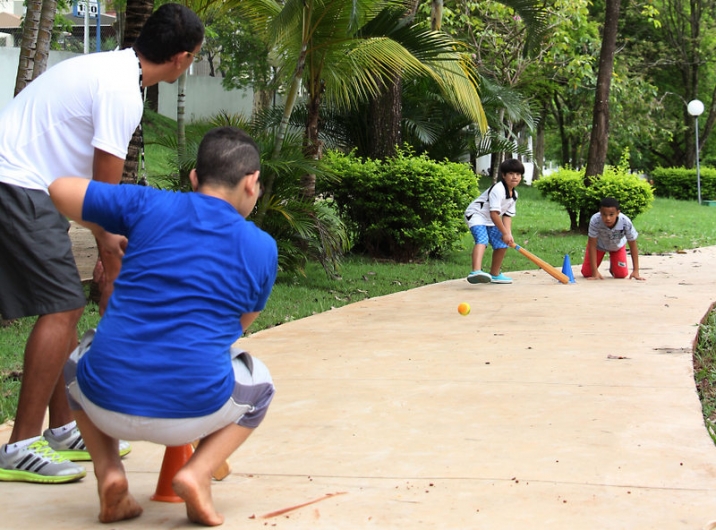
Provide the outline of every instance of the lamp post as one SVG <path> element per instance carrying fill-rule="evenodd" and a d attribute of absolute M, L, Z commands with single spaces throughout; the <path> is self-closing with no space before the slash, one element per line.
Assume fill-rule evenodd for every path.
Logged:
<path fill-rule="evenodd" d="M 697 183 L 698 199 L 699 206 L 701 203 L 700 169 L 699 156 L 699 148 L 698 125 L 698 117 L 704 112 L 704 105 L 699 99 L 694 99 L 688 103 L 687 108 L 688 113 L 695 118 L 696 160 Z"/>

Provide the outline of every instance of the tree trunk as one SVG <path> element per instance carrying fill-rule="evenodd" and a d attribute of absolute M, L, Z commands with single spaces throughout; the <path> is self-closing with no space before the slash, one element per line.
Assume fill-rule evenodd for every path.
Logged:
<path fill-rule="evenodd" d="M 141 31 L 142 27 L 153 11 L 154 5 L 153 0 L 127 0 L 127 3 L 124 17 L 125 21 L 122 44 L 122 49 L 127 48 L 132 46 Z"/>
<path fill-rule="evenodd" d="M 606 0 L 606 12 L 601 47 L 591 134 L 584 181 L 585 186 L 589 187 L 595 177 L 603 173 L 607 156 L 609 132 L 609 98 L 619 20 L 620 0 Z M 579 230 L 586 230 L 592 213 L 582 210 L 579 216 Z"/>
<path fill-rule="evenodd" d="M 620 0 L 606 0 L 606 12 L 601 47 L 591 134 L 585 174 L 585 185 L 590 186 L 593 177 L 603 174 L 607 154 L 609 131 L 609 98 L 618 27 L 620 4 Z"/>
<path fill-rule="evenodd" d="M 54 23 L 57 8 L 57 4 L 56 0 L 43 0 L 41 14 L 39 29 L 37 37 L 37 43 L 33 68 L 32 79 L 34 80 L 46 70 L 47 66 Z"/>
<path fill-rule="evenodd" d="M 146 88 L 146 106 L 151 110 L 158 113 L 159 99 L 159 83 L 154 85 Z"/>
<path fill-rule="evenodd" d="M 401 131 L 402 111 L 402 82 L 400 76 L 396 74 L 390 82 L 389 86 L 385 86 L 380 96 L 371 100 L 369 104 L 367 117 L 369 126 L 368 143 L 368 157 L 375 159 L 386 159 L 394 156 L 396 152 L 396 147 L 402 143 Z"/>
<path fill-rule="evenodd" d="M 443 0 L 432 0 L 431 5 L 431 29 L 434 31 L 440 31 L 443 11 Z"/>
<path fill-rule="evenodd" d="M 141 0 L 128 0 L 124 16 L 125 23 L 124 30 L 120 33 L 123 35 L 122 50 L 131 47 L 138 36 L 144 24 L 151 14 L 153 10 L 153 1 Z M 126 158 L 121 182 L 124 184 L 136 184 L 139 179 L 139 157 L 143 149 L 143 138 L 140 124 L 135 131 L 129 145 L 128 153 Z"/>
<path fill-rule="evenodd" d="M 322 147 L 319 135 L 320 105 L 322 100 L 322 95 L 324 88 L 324 83 L 320 80 L 314 80 L 316 88 L 313 98 L 309 101 L 305 135 L 304 155 L 308 158 L 316 160 L 321 158 L 322 154 Z M 315 197 L 315 192 L 316 174 L 306 174 L 301 177 L 300 181 L 303 198 L 311 198 Z"/>
<path fill-rule="evenodd" d="M 544 170 L 545 150 L 545 124 L 547 111 L 544 109 L 537 124 L 534 147 L 533 148 L 533 159 L 534 163 L 533 182 L 539 180 L 543 174 Z"/>
<path fill-rule="evenodd" d="M 184 160 L 186 153 L 186 131 L 185 108 L 187 73 L 185 70 L 178 79 L 177 110 L 177 153 L 180 164 L 180 183 L 183 188 L 190 188 L 189 173 L 183 169 L 184 165 Z"/>
<path fill-rule="evenodd" d="M 32 81 L 39 29 L 42 10 L 42 0 L 26 0 L 27 8 L 25 18 L 23 24 L 23 29 L 18 68 L 14 92 L 14 97 Z"/>

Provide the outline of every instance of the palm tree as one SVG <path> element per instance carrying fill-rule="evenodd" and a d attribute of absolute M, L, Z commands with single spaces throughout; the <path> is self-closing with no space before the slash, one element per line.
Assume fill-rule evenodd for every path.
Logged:
<path fill-rule="evenodd" d="M 16 95 L 33 80 L 34 63 L 42 9 L 42 0 L 28 0 L 26 4 L 27 8 L 23 24 L 23 30 L 17 75 L 14 93 Z"/>
<path fill-rule="evenodd" d="M 360 101 L 367 101 L 380 94 L 381 87 L 398 75 L 403 79 L 427 77 L 434 81 L 447 101 L 464 113 L 483 130 L 487 125 L 476 88 L 476 78 L 469 59 L 459 44 L 444 34 L 419 25 L 405 23 L 403 16 L 407 8 L 406 2 L 387 0 L 289 0 L 283 3 L 272 0 L 244 0 L 238 5 L 283 63 L 282 73 L 288 86 L 284 115 L 277 133 L 274 154 L 280 153 L 300 88 L 305 89 L 308 112 L 304 132 L 305 154 L 311 158 L 320 158 L 321 144 L 319 137 L 321 109 L 325 104 L 337 109 L 354 108 Z M 303 194 L 312 197 L 315 180 L 310 176 L 304 181 Z"/>
<path fill-rule="evenodd" d="M 124 16 L 124 27 L 121 33 L 123 37 L 121 48 L 126 49 L 133 45 L 146 21 L 151 15 L 154 8 L 154 4 L 153 0 L 127 0 Z M 140 163 L 139 159 L 142 154 L 143 148 L 143 142 L 142 125 L 140 123 L 133 135 L 129 145 L 121 182 L 125 184 L 135 184 L 140 181 L 139 174 L 139 167 Z"/>
<path fill-rule="evenodd" d="M 162 136 L 158 138 L 158 144 L 179 154 L 174 160 L 175 174 L 165 179 L 162 187 L 185 191 L 189 188 L 177 176 L 188 173 L 195 165 L 200 140 L 209 129 L 219 126 L 235 126 L 247 131 L 258 144 L 261 155 L 261 179 L 263 183 L 269 175 L 273 183 L 271 192 L 265 191 L 261 200 L 249 219 L 266 231 L 276 240 L 279 251 L 279 265 L 282 271 L 303 273 L 308 260 L 316 260 L 320 262 L 329 276 L 335 276 L 342 256 L 349 247 L 349 239 L 345 226 L 327 202 L 303 197 L 299 188 L 300 176 L 309 172 L 330 180 L 330 175 L 325 173 L 319 161 L 308 159 L 303 154 L 301 135 L 289 132 L 284 140 L 284 148 L 275 156 L 273 152 L 276 126 L 282 116 L 269 109 L 250 120 L 240 116 L 222 112 L 205 124 L 194 124 L 191 136 L 187 138 L 185 149 L 181 155 L 177 147 L 177 136 Z"/>
<path fill-rule="evenodd" d="M 46 70 L 49 54 L 53 28 L 57 9 L 57 0 L 43 0 L 42 5 L 39 28 L 37 38 L 37 47 L 35 53 L 34 63 L 32 75 L 32 79 L 35 79 Z"/>

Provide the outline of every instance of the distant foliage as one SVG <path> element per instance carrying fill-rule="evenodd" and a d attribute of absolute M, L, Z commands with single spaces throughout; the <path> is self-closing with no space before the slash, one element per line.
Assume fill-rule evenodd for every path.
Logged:
<path fill-rule="evenodd" d="M 698 200 L 698 186 L 696 169 L 688 169 L 681 167 L 672 167 L 668 168 L 660 167 L 654 169 L 650 174 L 655 194 L 660 197 L 671 198 L 682 200 Z M 711 167 L 700 167 L 701 195 L 703 199 L 716 200 L 716 169 Z"/>
<path fill-rule="evenodd" d="M 599 210 L 599 203 L 603 197 L 613 197 L 619 201 L 621 211 L 632 219 L 645 212 L 651 207 L 654 199 L 654 193 L 649 182 L 629 172 L 626 161 L 627 153 L 618 167 L 607 166 L 603 174 L 593 179 L 590 186 L 586 187 L 584 183 L 584 170 L 562 169 L 533 183 L 543 196 L 563 206 L 569 213 L 572 230 L 577 229 L 580 212 L 584 212 L 590 216 Z"/>
<path fill-rule="evenodd" d="M 447 162 L 436 162 L 424 156 L 416 156 L 409 150 L 399 150 L 394 158 L 383 160 L 363 159 L 354 155 L 330 151 L 324 157 L 323 161 L 340 180 L 320 190 L 323 194 L 333 197 L 342 217 L 351 230 L 355 249 L 366 252 L 374 257 L 388 258 L 403 262 L 430 256 L 440 256 L 446 251 L 455 248 L 466 228 L 463 219 L 464 209 L 477 194 L 477 178 L 467 164 Z"/>

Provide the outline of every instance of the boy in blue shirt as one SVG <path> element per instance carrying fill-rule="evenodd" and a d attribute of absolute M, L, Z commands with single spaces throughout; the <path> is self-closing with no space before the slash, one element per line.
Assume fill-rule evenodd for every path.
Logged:
<path fill-rule="evenodd" d="M 607 197 L 600 201 L 600 210 L 591 217 L 588 230 L 588 240 L 584 260 L 581 271 L 583 276 L 589 280 L 604 279 L 598 269 L 605 254 L 609 253 L 611 275 L 615 278 L 626 278 L 628 274 L 630 279 L 645 280 L 639 273 L 639 265 L 637 239 L 638 234 L 631 221 L 625 214 L 621 213 L 619 203 L 615 198 Z M 629 274 L 626 261 L 626 243 L 629 247 L 633 266 L 633 272 Z"/>
<path fill-rule="evenodd" d="M 472 271 L 466 279 L 472 284 L 485 283 L 510 284 L 513 280 L 500 272 L 501 266 L 507 249 L 514 241 L 511 231 L 511 220 L 516 214 L 515 205 L 518 195 L 516 189 L 524 173 L 524 166 L 519 160 L 509 159 L 502 162 L 499 167 L 500 179 L 468 206 L 465 212 L 465 220 L 474 239 L 475 243 L 472 253 Z M 488 242 L 493 249 L 491 268 L 489 274 L 482 271 L 482 261 Z"/>
<path fill-rule="evenodd" d="M 275 280 L 278 264 L 277 243 L 247 219 L 260 195 L 259 151 L 252 139 L 242 131 L 230 126 L 210 130 L 200 144 L 196 167 L 189 176 L 195 193 L 178 193 L 138 186 L 113 186 L 78 178 L 59 178 L 49 186 L 50 196 L 61 213 L 90 227 L 128 237 L 122 266 L 106 311 L 94 335 L 86 334 L 64 368 L 69 401 L 94 464 L 100 503 L 99 521 L 108 523 L 140 516 L 142 508 L 129 492 L 127 477 L 118 452 L 118 439 L 145 440 L 173 447 L 202 440 L 191 458 L 173 479 L 173 489 L 185 502 L 188 519 L 212 527 L 224 522 L 211 501 L 211 475 L 262 422 L 275 391 L 268 370 L 260 361 L 232 346 L 265 306 Z"/>

